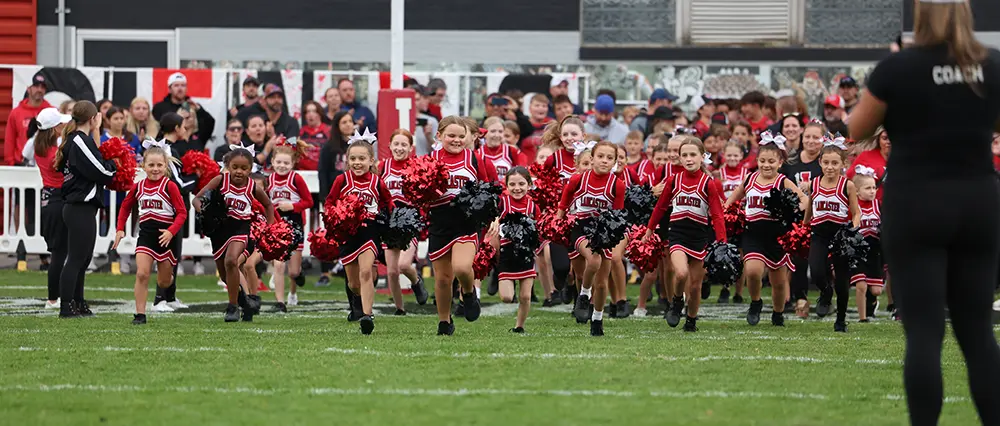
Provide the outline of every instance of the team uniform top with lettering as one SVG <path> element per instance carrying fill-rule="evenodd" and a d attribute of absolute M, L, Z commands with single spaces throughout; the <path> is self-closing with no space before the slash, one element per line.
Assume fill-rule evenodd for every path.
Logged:
<path fill-rule="evenodd" d="M 394 206 L 410 205 L 410 203 L 403 194 L 402 188 L 404 179 L 403 172 L 407 164 L 407 160 L 400 161 L 390 157 L 380 161 L 378 167 L 379 173 L 391 196 Z"/>
<path fill-rule="evenodd" d="M 661 222 L 669 209 L 669 226 L 667 234 L 671 252 L 680 251 L 697 260 L 704 260 L 713 229 L 716 241 L 726 241 L 726 233 L 721 200 L 721 187 L 712 176 L 700 169 L 693 172 L 685 172 L 675 174 L 667 182 L 648 223 L 648 229 L 654 229 L 658 226 L 664 226 Z"/>
<path fill-rule="evenodd" d="M 624 182 L 626 188 L 633 185 L 639 185 L 645 183 L 641 176 L 632 169 L 625 167 L 625 168 L 614 173 L 616 177 Z"/>
<path fill-rule="evenodd" d="M 846 176 L 840 176 L 835 188 L 825 188 L 820 185 L 821 177 L 814 178 L 811 185 L 812 213 L 811 224 L 814 232 L 828 232 L 831 237 L 840 226 L 850 223 L 850 212 L 847 191 L 847 180 Z"/>
<path fill-rule="evenodd" d="M 464 218 L 464 214 L 449 205 L 450 201 L 459 194 L 465 183 L 477 180 L 494 183 L 496 172 L 491 162 L 482 160 L 471 150 L 466 149 L 458 153 L 451 153 L 446 150 L 442 149 L 429 154 L 433 158 L 446 165 L 449 171 L 449 178 L 445 192 L 436 200 L 430 204 L 431 208 L 428 215 L 428 257 L 432 262 L 448 254 L 455 244 L 468 242 L 479 243 L 478 229 Z"/>
<path fill-rule="evenodd" d="M 249 256 L 253 251 L 253 245 L 250 240 L 250 225 L 254 217 L 252 206 L 254 200 L 255 180 L 248 178 L 246 186 L 238 187 L 230 183 L 230 175 L 227 171 L 221 174 L 222 179 L 220 184 L 219 191 L 223 198 L 227 207 L 227 216 L 219 230 L 213 235 L 209 235 L 213 248 L 213 257 L 217 260 L 223 258 L 228 247 L 232 242 L 237 241 L 245 244 L 244 255 Z"/>
<path fill-rule="evenodd" d="M 283 175 L 274 172 L 268 176 L 266 191 L 275 207 L 277 214 L 299 230 L 303 231 L 305 213 L 314 205 L 312 196 L 304 179 L 295 170 Z M 292 211 L 284 211 L 276 208 L 280 203 L 292 203 Z M 304 243 L 299 243 L 298 250 L 304 250 Z"/>
<path fill-rule="evenodd" d="M 726 165 L 719 170 L 720 174 L 720 181 L 722 188 L 724 199 L 728 199 L 732 193 L 741 183 L 745 181 L 750 172 L 745 168 L 739 166 L 735 167 L 730 167 Z"/>
<path fill-rule="evenodd" d="M 554 168 L 559 171 L 560 175 L 564 181 L 568 181 L 572 175 L 576 172 L 575 163 L 575 158 L 574 154 L 565 148 L 562 148 L 557 150 L 545 161 L 544 166 L 547 168 Z"/>
<path fill-rule="evenodd" d="M 138 205 L 139 221 L 139 233 L 136 243 L 136 253 L 142 253 L 148 255 L 158 262 L 168 261 L 173 265 L 177 264 L 178 258 L 176 251 L 177 245 L 171 241 L 166 248 L 159 243 L 159 238 L 162 230 L 167 229 L 176 240 L 188 215 L 179 189 L 176 184 L 168 178 L 162 176 L 159 180 L 153 181 L 147 178 L 138 183 L 133 190 L 129 191 L 120 208 L 117 223 L 117 231 L 124 231 L 129 217 L 134 206 Z"/>
<path fill-rule="evenodd" d="M 760 172 L 754 172 L 744 179 L 745 196 L 743 202 L 746 220 L 745 229 L 741 239 L 744 253 L 743 261 L 758 260 L 764 263 L 767 268 L 773 270 L 785 267 L 792 271 L 796 269 L 790 254 L 786 253 L 777 239 L 788 231 L 781 223 L 773 219 L 768 211 L 764 206 L 764 200 L 770 196 L 771 189 L 775 188 L 780 189 L 784 188 L 787 177 L 779 173 L 771 184 L 760 184 Z"/>
<path fill-rule="evenodd" d="M 684 172 L 685 170 L 682 165 L 676 164 L 668 163 L 663 166 L 656 168 L 651 178 L 646 180 L 653 186 L 666 181 L 669 178 L 677 174 Z"/>
<path fill-rule="evenodd" d="M 651 181 L 656 172 L 656 168 L 649 159 L 643 158 L 639 161 L 627 165 L 626 167 L 639 176 L 640 180 L 643 182 Z"/>
<path fill-rule="evenodd" d="M 527 165 L 527 161 L 519 149 L 503 142 L 501 145 L 494 148 L 484 145 L 478 149 L 477 154 L 485 160 L 491 162 L 496 170 L 497 177 L 502 182 L 508 170 L 516 166 L 522 166 Z"/>
<path fill-rule="evenodd" d="M 611 174 L 599 174 L 591 170 L 580 174 L 574 174 L 564 188 L 559 208 L 575 219 L 571 235 L 574 249 L 578 251 L 581 244 L 587 242 L 582 230 L 586 221 L 597 216 L 602 212 L 609 209 L 619 210 L 624 208 L 625 183 Z M 606 258 L 611 259 L 611 250 L 603 250 L 602 255 Z M 571 259 L 577 256 L 571 254 Z"/>
<path fill-rule="evenodd" d="M 881 210 L 880 201 L 876 200 L 858 200 L 860 215 L 859 231 L 864 237 L 869 246 L 868 255 L 864 263 L 858 264 L 858 268 L 853 271 L 851 281 L 853 283 L 864 281 L 869 285 L 880 286 L 884 284 L 883 279 L 884 265 L 881 247 Z"/>
<path fill-rule="evenodd" d="M 357 177 L 353 171 L 348 171 L 336 177 L 326 201 L 327 204 L 335 204 L 342 196 L 355 195 L 363 203 L 368 213 L 373 216 L 382 212 L 389 213 L 392 209 L 392 198 L 382 179 L 374 173 L 367 172 Z M 372 225 L 373 219 L 369 219 L 366 226 L 359 228 L 355 234 L 346 241 L 340 242 L 341 263 L 348 264 L 356 261 L 358 256 L 368 249 L 378 258 L 381 245 L 381 236 L 376 227 Z"/>
<path fill-rule="evenodd" d="M 503 226 L 500 226 L 500 261 L 498 267 L 498 279 L 515 281 L 536 277 L 534 259 L 516 259 L 511 256 L 506 256 L 505 253 L 512 248 L 511 241 L 504 237 Z M 521 213 L 537 222 L 541 215 L 540 209 L 533 201 L 530 195 L 526 195 L 520 199 L 516 199 L 506 193 L 500 196 L 501 220 L 511 213 Z M 544 242 L 535 253 L 540 253 L 544 246 Z"/>

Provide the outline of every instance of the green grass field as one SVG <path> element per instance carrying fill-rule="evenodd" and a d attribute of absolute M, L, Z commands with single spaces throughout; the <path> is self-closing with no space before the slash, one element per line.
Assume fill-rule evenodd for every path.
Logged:
<path fill-rule="evenodd" d="M 802 321 L 788 314 L 785 329 L 770 326 L 767 303 L 761 324 L 750 328 L 742 318 L 747 305 L 707 305 L 697 334 L 669 328 L 656 308 L 647 318 L 606 319 L 604 338 L 590 338 L 588 325 L 578 325 L 569 317 L 569 305 L 556 308 L 533 307 L 525 335 L 511 334 L 516 306 L 499 304 L 495 297 L 484 297 L 483 317 L 473 324 L 457 317 L 454 337 L 438 337 L 431 305 L 417 307 L 408 295 L 408 317 L 394 317 L 386 296 L 382 296 L 374 335 L 361 336 L 356 323 L 347 323 L 342 281 L 316 290 L 310 281 L 300 294 L 300 305 L 288 314 L 263 313 L 251 323 L 223 323 L 224 295 L 212 277 L 181 277 L 179 296 L 192 309 L 168 314 L 151 314 L 147 326 L 131 325 L 133 276 L 88 275 L 86 292 L 97 317 L 59 321 L 54 311 L 44 311 L 45 275 L 0 270 L 0 423 L 14 425 L 257 424 L 550 425 L 614 424 L 623 426 L 677 424 L 720 425 L 906 425 L 907 419 L 901 376 L 903 345 L 901 326 L 882 315 L 871 324 L 850 323 L 850 334 L 833 334 L 832 318 Z M 963 360 L 950 334 L 944 348 L 945 404 L 941 424 L 962 425 L 979 424 L 968 393 Z M 263 293 L 264 302 L 274 302 L 273 293 Z M 629 286 L 634 299 L 639 287 Z"/>

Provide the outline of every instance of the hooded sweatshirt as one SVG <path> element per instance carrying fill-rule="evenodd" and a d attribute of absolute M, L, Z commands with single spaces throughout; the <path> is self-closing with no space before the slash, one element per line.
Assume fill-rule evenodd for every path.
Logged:
<path fill-rule="evenodd" d="M 21 101 L 17 107 L 12 110 L 6 124 L 5 135 L 3 145 L 3 164 L 8 166 L 21 165 L 24 159 L 22 153 L 24 147 L 27 142 L 27 131 L 30 120 L 34 118 L 42 109 L 52 107 L 47 101 L 43 100 L 39 106 L 35 107 L 28 104 L 28 98 Z"/>

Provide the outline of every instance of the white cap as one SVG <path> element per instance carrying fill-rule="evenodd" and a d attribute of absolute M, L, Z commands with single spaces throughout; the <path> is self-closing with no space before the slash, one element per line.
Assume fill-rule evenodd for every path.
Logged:
<path fill-rule="evenodd" d="M 791 89 L 784 89 L 777 91 L 775 94 L 775 98 L 779 98 L 778 99 L 786 97 L 794 97 L 796 96 L 795 92 Z"/>
<path fill-rule="evenodd" d="M 186 83 L 187 81 L 186 77 L 183 73 L 175 72 L 169 76 L 167 83 L 169 87 L 176 83 Z"/>
<path fill-rule="evenodd" d="M 691 104 L 695 109 L 696 110 L 698 110 L 706 104 L 704 97 L 700 95 L 697 95 L 692 99 Z"/>
<path fill-rule="evenodd" d="M 54 128 L 60 124 L 64 124 L 70 121 L 72 117 L 66 114 L 61 114 L 57 108 L 51 107 L 50 108 L 46 108 L 40 111 L 36 118 L 39 123 L 39 130 L 46 130 Z"/>

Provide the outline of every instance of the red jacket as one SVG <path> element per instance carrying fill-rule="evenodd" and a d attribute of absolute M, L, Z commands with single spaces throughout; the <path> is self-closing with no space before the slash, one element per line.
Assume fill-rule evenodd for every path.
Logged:
<path fill-rule="evenodd" d="M 22 152 L 27 140 L 27 131 L 30 120 L 35 117 L 42 109 L 52 107 L 44 99 L 38 107 L 33 107 L 27 104 L 29 99 L 25 98 L 11 111 L 6 124 L 5 136 L 3 142 L 3 151 L 2 164 L 11 166 L 15 165 L 19 165 L 24 161 Z"/>

